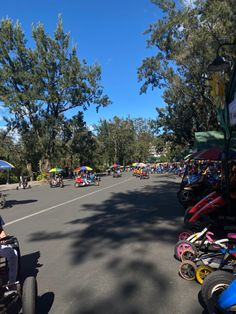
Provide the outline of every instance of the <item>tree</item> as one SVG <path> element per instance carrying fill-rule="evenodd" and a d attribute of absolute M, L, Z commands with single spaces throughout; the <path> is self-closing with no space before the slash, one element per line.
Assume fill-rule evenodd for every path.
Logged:
<path fill-rule="evenodd" d="M 144 161 L 148 159 L 150 153 L 150 149 L 154 144 L 154 136 L 151 130 L 150 122 L 145 120 L 141 118 L 133 119 L 128 118 L 124 119 L 115 117 L 111 120 L 102 120 L 96 128 L 97 138 L 99 142 L 102 155 L 106 166 L 110 165 L 115 162 L 124 165 L 130 164 L 134 162 L 140 161 Z"/>
<path fill-rule="evenodd" d="M 66 120 L 65 113 L 73 109 L 75 113 L 82 109 L 86 110 L 91 105 L 96 105 L 97 109 L 101 106 L 107 106 L 110 102 L 108 96 L 104 95 L 102 86 L 100 85 L 101 75 L 101 70 L 100 66 L 96 64 L 92 66 L 87 65 L 86 61 L 79 61 L 75 45 L 70 52 L 69 35 L 63 31 L 62 20 L 60 16 L 58 22 L 53 38 L 46 33 L 42 24 L 40 22 L 32 31 L 33 38 L 35 41 L 35 49 L 26 47 L 27 42 L 20 24 L 18 23 L 14 24 L 10 19 L 3 19 L 0 24 L 0 99 L 8 109 L 11 115 L 7 120 L 8 128 L 10 130 L 16 129 L 22 137 L 22 142 L 25 146 L 27 153 L 27 162 L 32 163 L 31 154 L 32 147 L 27 147 L 25 137 L 31 138 L 33 142 L 37 147 L 42 171 L 49 168 L 51 160 L 55 157 L 56 145 L 62 131 L 62 127 Z"/>
<path fill-rule="evenodd" d="M 235 42 L 235 29 L 236 25 L 235 14 L 235 2 L 232 0 L 207 0 L 203 1 L 199 0 L 193 1 L 192 6 L 184 5 L 172 0 L 153 0 L 152 2 L 162 10 L 163 14 L 163 18 L 159 20 L 145 32 L 149 34 L 148 47 L 156 47 L 156 54 L 151 57 L 145 58 L 138 70 L 138 79 L 144 83 L 141 88 L 141 92 L 146 92 L 149 86 L 153 88 L 160 88 L 164 90 L 163 97 L 166 107 L 163 109 L 158 109 L 157 129 L 163 133 L 168 141 L 171 139 L 173 146 L 178 145 L 185 147 L 193 144 L 194 138 L 194 132 L 219 129 L 214 101 L 210 96 L 209 83 L 210 75 L 207 70 L 207 66 L 214 59 L 218 46 L 225 42 Z M 235 50 L 228 46 L 221 49 L 221 54 L 229 60 L 233 60 L 236 55 Z"/>

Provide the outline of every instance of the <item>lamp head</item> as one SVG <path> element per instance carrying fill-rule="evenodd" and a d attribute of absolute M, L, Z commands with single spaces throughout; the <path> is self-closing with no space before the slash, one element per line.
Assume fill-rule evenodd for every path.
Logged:
<path fill-rule="evenodd" d="M 230 67 L 230 66 L 229 62 L 225 61 L 223 57 L 219 56 L 217 56 L 213 61 L 212 63 L 208 65 L 208 71 L 211 72 L 221 72 L 229 69 Z"/>

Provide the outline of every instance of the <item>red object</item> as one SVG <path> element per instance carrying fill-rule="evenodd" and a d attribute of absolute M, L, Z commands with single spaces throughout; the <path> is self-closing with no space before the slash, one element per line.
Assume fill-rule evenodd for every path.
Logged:
<path fill-rule="evenodd" d="M 196 204 L 188 211 L 189 214 L 193 214 L 195 213 L 201 208 L 219 196 L 219 194 L 215 191 L 206 196 L 202 199 Z"/>
<path fill-rule="evenodd" d="M 80 177 L 76 177 L 75 182 L 79 183 L 83 183 L 83 179 Z"/>
<path fill-rule="evenodd" d="M 198 220 L 201 216 L 205 216 L 215 211 L 221 207 L 222 207 L 226 204 L 225 203 L 224 199 L 220 196 L 218 196 L 218 197 L 214 199 L 204 206 L 193 215 L 189 220 L 189 222 L 194 222 Z"/>
<path fill-rule="evenodd" d="M 215 147 L 205 150 L 201 151 L 195 155 L 194 154 L 194 159 L 203 160 L 221 160 L 222 154 L 222 149 Z"/>

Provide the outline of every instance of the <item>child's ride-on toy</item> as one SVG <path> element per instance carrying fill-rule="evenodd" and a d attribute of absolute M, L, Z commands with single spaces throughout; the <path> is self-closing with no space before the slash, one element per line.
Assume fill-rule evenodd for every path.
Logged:
<path fill-rule="evenodd" d="M 36 314 L 37 284 L 35 277 L 27 277 L 22 285 L 19 281 L 9 284 L 8 281 L 8 263 L 6 258 L 0 256 L 0 313 L 11 313 L 13 309 L 19 305 L 22 307 L 21 313 L 26 314 Z M 16 238 L 11 236 L 8 236 L 0 240 L 0 245 L 9 245 L 17 252 L 18 264 L 18 269 L 17 280 L 19 279 L 20 257 L 20 252 L 18 242 Z"/>
<path fill-rule="evenodd" d="M 19 190 L 20 189 L 27 189 L 31 188 L 31 185 L 29 185 L 27 177 L 23 176 L 20 177 L 19 186 L 15 189 Z"/>
<path fill-rule="evenodd" d="M 231 273 L 224 271 L 218 270 L 208 275 L 203 284 L 201 290 L 201 296 L 205 306 L 207 307 L 208 313 L 214 314 L 227 313 L 236 313 L 236 283 L 235 276 Z"/>

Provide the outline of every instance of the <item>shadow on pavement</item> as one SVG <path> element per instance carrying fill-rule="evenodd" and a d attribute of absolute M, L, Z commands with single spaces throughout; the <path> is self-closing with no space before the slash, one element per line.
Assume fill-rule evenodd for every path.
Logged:
<path fill-rule="evenodd" d="M 6 203 L 5 208 L 10 208 L 14 206 L 15 205 L 29 204 L 30 203 L 36 202 L 39 200 L 6 200 Z"/>
<path fill-rule="evenodd" d="M 40 252 L 38 251 L 36 252 L 21 256 L 21 260 L 20 279 L 22 283 L 26 278 L 27 277 L 32 276 L 36 277 L 38 272 L 38 268 L 42 266 L 42 264 L 39 264 L 38 259 L 39 261 L 40 256 Z"/>
<path fill-rule="evenodd" d="M 38 250 L 37 252 L 36 252 L 21 256 L 21 262 L 20 281 L 23 283 L 26 278 L 31 276 L 36 277 L 39 271 L 38 268 L 42 267 L 43 265 L 39 263 L 40 253 Z M 37 312 L 41 314 L 48 314 L 52 306 L 54 299 L 54 293 L 52 292 L 47 292 L 41 296 L 38 296 L 37 303 Z"/>
<path fill-rule="evenodd" d="M 80 210 L 80 218 L 66 222 L 74 226 L 71 231 L 46 232 L 44 231 L 31 234 L 29 241 L 50 241 L 67 238 L 71 240 L 70 248 L 71 260 L 71 267 L 84 267 L 86 262 L 90 263 L 95 259 L 97 267 L 102 270 L 94 272 L 97 277 L 90 282 L 82 284 L 83 289 L 78 282 L 78 289 L 70 291 L 68 298 L 75 300 L 69 313 L 76 314 L 103 314 L 110 313 L 141 314 L 168 313 L 157 307 L 161 304 L 172 303 L 171 299 L 176 287 L 174 282 L 179 279 L 173 279 L 165 268 L 165 263 L 169 263 L 176 267 L 173 257 L 172 248 L 176 242 L 178 233 L 181 229 L 183 211 L 177 201 L 176 194 L 180 184 L 169 178 L 163 177 L 156 181 L 143 180 L 140 186 L 127 192 L 113 192 L 110 198 L 101 203 L 87 203 L 83 205 L 83 215 Z M 199 307 L 196 303 L 190 311 L 182 314 L 199 313 Z M 104 289 L 98 293 L 96 285 Z M 105 273 L 106 278 L 100 278 L 100 273 Z M 175 268 L 172 273 L 177 276 Z"/>
<path fill-rule="evenodd" d="M 48 292 L 44 294 L 43 295 L 38 297 L 38 303 L 37 307 L 38 311 L 37 313 L 43 314 L 47 314 L 49 313 L 54 301 L 55 297 L 55 296 L 53 292 Z"/>

